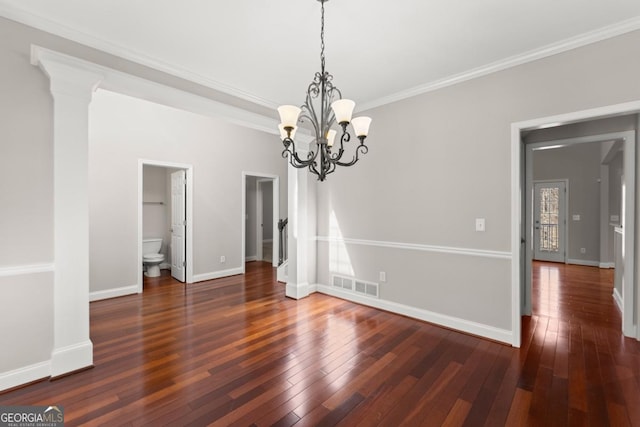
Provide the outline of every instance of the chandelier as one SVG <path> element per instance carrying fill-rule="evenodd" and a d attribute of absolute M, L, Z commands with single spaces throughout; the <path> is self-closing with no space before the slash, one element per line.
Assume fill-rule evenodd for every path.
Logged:
<path fill-rule="evenodd" d="M 310 172 L 318 176 L 318 180 L 324 181 L 327 175 L 333 173 L 337 166 L 353 166 L 359 159 L 359 155 L 368 153 L 368 148 L 364 143 L 371 121 L 370 117 L 360 117 L 352 118 L 355 102 L 347 99 L 343 99 L 340 90 L 332 84 L 333 76 L 325 71 L 324 12 L 324 3 L 329 0 L 318 0 L 321 4 L 321 72 L 316 72 L 315 77 L 308 87 L 305 103 L 300 107 L 292 105 L 283 105 L 278 108 L 281 121 L 279 127 L 284 149 L 281 156 L 289 159 L 290 164 L 296 168 L 309 168 Z M 294 140 L 295 134 L 299 123 L 310 122 L 313 128 L 314 138 L 305 157 L 297 152 Z M 355 135 L 359 141 L 356 145 L 351 159 L 342 160 L 351 137 L 346 128 L 351 123 Z M 336 145 L 335 140 L 338 131 L 331 128 L 336 122 L 341 129 L 341 135 Z"/>

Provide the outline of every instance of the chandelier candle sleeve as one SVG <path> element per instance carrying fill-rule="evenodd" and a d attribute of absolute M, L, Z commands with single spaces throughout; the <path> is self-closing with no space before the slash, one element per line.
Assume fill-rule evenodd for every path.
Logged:
<path fill-rule="evenodd" d="M 331 129 L 327 132 L 327 144 L 330 148 L 331 147 L 334 145 L 334 141 L 337 133 L 335 130 Z"/>
<path fill-rule="evenodd" d="M 328 0 L 318 0 L 321 4 L 321 39 L 320 72 L 316 72 L 313 80 L 307 89 L 306 100 L 302 106 L 284 105 L 278 108 L 280 119 L 279 131 L 284 148 L 282 154 L 294 168 L 308 168 L 311 173 L 317 175 L 319 181 L 323 181 L 340 166 L 349 167 L 358 162 L 360 155 L 367 155 L 368 149 L 364 142 L 368 134 L 371 118 L 367 117 L 352 118 L 355 102 L 348 99 L 342 99 L 341 91 L 333 84 L 333 76 L 325 70 L 324 5 Z M 304 123 L 305 130 L 311 130 L 313 138 L 307 149 L 298 152 L 294 139 L 298 123 Z M 350 122 L 359 144 L 350 143 L 351 135 L 347 129 Z M 332 126 L 340 126 L 340 135 Z M 348 159 L 348 152 L 353 152 Z"/>

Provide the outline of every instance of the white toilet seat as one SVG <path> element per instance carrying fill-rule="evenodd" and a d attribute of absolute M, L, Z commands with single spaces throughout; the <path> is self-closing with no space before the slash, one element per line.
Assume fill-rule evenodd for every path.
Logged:
<path fill-rule="evenodd" d="M 162 254 L 147 254 L 143 255 L 143 261 L 146 262 L 160 262 L 164 260 L 164 255 Z"/>

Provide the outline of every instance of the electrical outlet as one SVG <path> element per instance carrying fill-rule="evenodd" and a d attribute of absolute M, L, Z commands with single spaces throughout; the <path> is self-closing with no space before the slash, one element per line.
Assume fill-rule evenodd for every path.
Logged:
<path fill-rule="evenodd" d="M 586 254 L 586 248 L 580 248 L 580 253 L 582 254 Z"/>
<path fill-rule="evenodd" d="M 382 282 L 386 282 L 386 272 L 382 271 L 380 271 L 379 274 L 379 281 Z"/>
<path fill-rule="evenodd" d="M 485 219 L 483 218 L 476 218 L 475 223 L 475 227 L 476 231 L 480 232 L 484 232 L 485 230 Z"/>
<path fill-rule="evenodd" d="M 226 262 L 226 258 L 223 254 L 223 256 L 220 256 L 220 263 L 224 263 Z"/>

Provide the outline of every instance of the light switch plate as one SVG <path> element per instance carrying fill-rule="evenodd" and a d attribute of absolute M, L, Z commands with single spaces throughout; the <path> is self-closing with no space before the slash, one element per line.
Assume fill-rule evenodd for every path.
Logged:
<path fill-rule="evenodd" d="M 581 220 L 581 216 L 578 214 L 573 214 L 572 217 L 573 221 L 579 221 Z"/>
<path fill-rule="evenodd" d="M 484 232 L 485 230 L 485 219 L 483 218 L 476 218 L 475 222 L 476 226 L 476 231 L 480 232 Z"/>

